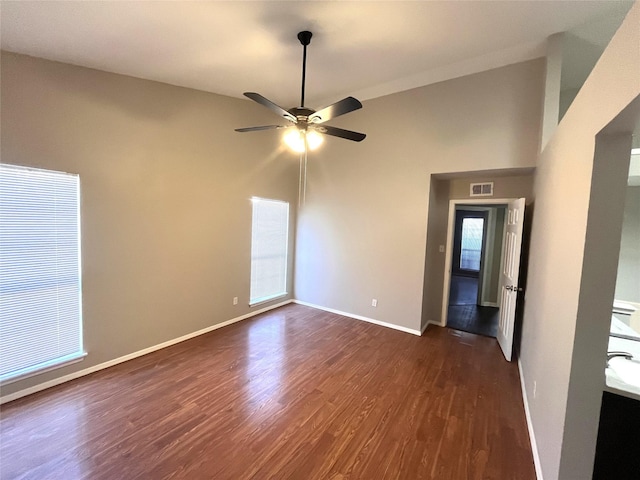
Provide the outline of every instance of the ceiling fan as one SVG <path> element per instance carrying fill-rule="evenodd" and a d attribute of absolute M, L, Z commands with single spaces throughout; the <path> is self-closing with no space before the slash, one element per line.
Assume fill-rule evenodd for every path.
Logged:
<path fill-rule="evenodd" d="M 269 109 L 294 125 L 268 125 L 235 129 L 239 132 L 249 132 L 276 129 L 290 129 L 285 136 L 285 141 L 294 151 L 303 152 L 308 148 L 314 150 L 322 141 L 322 134 L 359 142 L 366 138 L 365 134 L 323 124 L 334 118 L 362 108 L 361 102 L 350 96 L 317 111 L 304 107 L 305 93 L 306 67 L 306 59 L 307 47 L 310 43 L 313 33 L 309 31 L 303 31 L 298 33 L 297 37 L 303 47 L 302 81 L 300 106 L 286 110 L 256 92 L 244 92 L 245 96 Z"/>

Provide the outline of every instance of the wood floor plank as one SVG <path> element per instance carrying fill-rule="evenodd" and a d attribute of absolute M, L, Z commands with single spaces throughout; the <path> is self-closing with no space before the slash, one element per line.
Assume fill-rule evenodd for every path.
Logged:
<path fill-rule="evenodd" d="M 30 396 L 0 406 L 0 479 L 236 479 L 489 479 L 535 479 L 535 475 L 519 385 L 517 366 L 504 360 L 494 339 L 430 326 L 422 338 L 299 305 L 290 305 Z"/>

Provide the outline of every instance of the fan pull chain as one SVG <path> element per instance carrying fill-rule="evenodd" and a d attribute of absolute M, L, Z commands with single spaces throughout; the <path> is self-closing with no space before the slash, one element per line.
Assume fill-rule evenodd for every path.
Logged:
<path fill-rule="evenodd" d="M 300 208 L 305 205 L 306 199 L 307 169 L 307 148 L 305 148 L 304 152 L 300 154 L 300 165 L 299 188 L 299 201 L 298 205 Z"/>

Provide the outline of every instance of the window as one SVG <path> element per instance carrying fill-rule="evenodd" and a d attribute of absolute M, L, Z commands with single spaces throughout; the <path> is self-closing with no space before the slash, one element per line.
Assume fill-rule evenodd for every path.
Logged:
<path fill-rule="evenodd" d="M 0 164 L 0 381 L 13 380 L 77 360 L 83 356 L 81 313 L 79 188 L 78 175 Z"/>
<path fill-rule="evenodd" d="M 289 204 L 285 202 L 258 198 L 252 198 L 252 232 L 250 302 L 251 305 L 270 300 L 286 294 L 287 259 L 288 241 Z"/>

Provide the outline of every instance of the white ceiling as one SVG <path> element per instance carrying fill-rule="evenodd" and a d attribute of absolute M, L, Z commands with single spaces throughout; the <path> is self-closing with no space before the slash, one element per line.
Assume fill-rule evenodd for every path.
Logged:
<path fill-rule="evenodd" d="M 1 1 L 1 49 L 34 56 L 237 97 L 245 91 L 256 91 L 287 108 L 299 104 L 302 48 L 296 37 L 298 31 L 307 29 L 315 33 L 308 51 L 307 104 L 316 108 L 351 94 L 363 100 L 544 55 L 545 38 L 554 33 L 573 29 L 588 22 L 625 12 L 632 1 L 605 0 L 593 1 L 483 1 L 219 1 Z"/>

